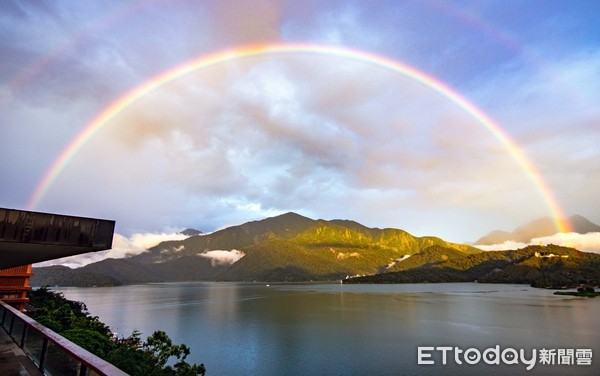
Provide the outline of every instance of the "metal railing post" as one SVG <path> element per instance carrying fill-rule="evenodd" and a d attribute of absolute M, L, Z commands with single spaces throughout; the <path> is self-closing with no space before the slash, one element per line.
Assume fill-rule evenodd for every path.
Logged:
<path fill-rule="evenodd" d="M 14 324 L 15 318 L 15 316 L 13 312 L 11 322 L 9 328 L 8 333 L 12 338 L 12 332 Z"/>
<path fill-rule="evenodd" d="M 24 347 L 24 345 L 26 337 L 28 330 L 29 327 L 24 323 L 23 324 L 23 331 L 19 347 L 22 348 Z"/>
<path fill-rule="evenodd" d="M 45 337 L 44 337 L 40 356 L 40 360 L 39 369 L 43 372 L 44 363 L 46 356 L 48 344 L 48 339 Z"/>
<path fill-rule="evenodd" d="M 36 363 L 39 370 L 43 373 L 45 368 L 45 364 L 48 360 L 52 363 L 53 352 L 50 346 L 54 346 L 57 350 L 61 351 L 71 359 L 75 361 L 76 368 L 71 368 L 72 372 L 80 376 L 88 376 L 91 370 L 96 374 L 104 376 L 127 376 L 127 374 L 113 365 L 77 345 L 56 333 L 15 309 L 4 302 L 0 300 L 0 309 L 4 311 L 0 316 L 2 323 L 0 330 L 5 330 L 16 344 Z M 13 331 L 15 331 L 15 320 L 20 320 L 23 325 L 23 332 L 18 336 L 13 336 Z M 41 350 L 38 359 L 36 350 L 40 340 L 42 341 L 41 345 Z M 26 343 L 30 338 L 34 342 L 30 348 L 26 349 Z M 6 315 L 12 315 L 10 322 Z M 33 337 L 32 338 L 32 334 L 37 334 Z"/>

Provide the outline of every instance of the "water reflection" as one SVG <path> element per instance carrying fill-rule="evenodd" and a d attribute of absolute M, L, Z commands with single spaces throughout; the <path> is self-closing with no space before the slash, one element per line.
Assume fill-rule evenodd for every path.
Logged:
<path fill-rule="evenodd" d="M 293 284 L 193 283 L 174 283 L 101 288 L 72 288 L 63 290 L 67 298 L 84 301 L 92 313 L 123 334 L 138 329 L 148 335 L 157 329 L 164 330 L 178 343 L 186 343 L 192 350 L 190 361 L 206 363 L 209 375 L 304 375 L 308 374 L 337 375 L 462 374 L 506 375 L 506 368 L 481 365 L 465 367 L 449 365 L 442 368 L 416 366 L 417 346 L 452 346 L 486 348 L 497 345 L 516 348 L 592 348 L 600 354 L 600 326 L 597 319 L 600 309 L 600 300 L 558 297 L 546 290 L 539 290 L 520 285 L 445 284 L 390 285 Z M 539 367 L 527 373 L 522 366 L 509 368 L 511 374 L 545 375 L 550 374 L 600 374 L 600 361 L 591 368 Z"/>

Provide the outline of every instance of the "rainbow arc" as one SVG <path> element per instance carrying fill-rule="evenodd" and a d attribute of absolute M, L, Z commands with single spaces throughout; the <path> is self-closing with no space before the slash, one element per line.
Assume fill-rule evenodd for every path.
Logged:
<path fill-rule="evenodd" d="M 193 72 L 228 61 L 264 55 L 293 54 L 315 54 L 339 57 L 371 64 L 388 69 L 418 82 L 448 99 L 467 113 L 490 132 L 508 151 L 516 162 L 528 176 L 541 195 L 554 219 L 557 232 L 570 232 L 570 226 L 551 190 L 537 169 L 524 152 L 494 120 L 466 99 L 458 92 L 437 79 L 412 67 L 386 57 L 362 51 L 340 47 L 309 44 L 269 44 L 243 47 L 199 57 L 156 76 L 130 91 L 115 101 L 93 118 L 59 155 L 36 187 L 28 203 L 29 210 L 37 207 L 51 186 L 69 162 L 90 139 L 113 119 L 147 94 L 174 80 Z"/>

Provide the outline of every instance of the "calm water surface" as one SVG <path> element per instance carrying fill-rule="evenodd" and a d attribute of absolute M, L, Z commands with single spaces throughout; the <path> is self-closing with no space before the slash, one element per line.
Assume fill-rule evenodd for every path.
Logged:
<path fill-rule="evenodd" d="M 186 343 L 191 349 L 190 362 L 205 363 L 208 376 L 223 375 L 470 375 L 600 375 L 600 299 L 581 298 L 552 295 L 552 291 L 537 289 L 522 285 L 478 284 L 474 283 L 374 285 L 228 283 L 214 283 L 151 284 L 104 288 L 60 288 L 67 298 L 84 302 L 92 314 L 96 315 L 120 335 L 129 335 L 135 328 L 146 336 L 157 330 L 164 330 L 177 343 Z M 484 350 L 497 345 L 504 348 L 526 349 L 527 358 L 531 358 L 531 349 L 593 349 L 592 366 L 538 365 L 528 372 L 523 364 L 507 366 L 455 364 L 452 353 L 444 366 L 439 352 L 433 355 L 434 365 L 417 365 L 417 346 L 446 346 Z"/>

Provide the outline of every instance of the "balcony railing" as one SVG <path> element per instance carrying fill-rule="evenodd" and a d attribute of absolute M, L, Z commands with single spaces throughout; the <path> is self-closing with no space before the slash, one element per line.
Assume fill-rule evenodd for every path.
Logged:
<path fill-rule="evenodd" d="M 33 361 L 40 370 L 46 375 L 101 376 L 126 376 L 127 374 L 113 365 L 71 342 L 0 300 L 0 324 L 17 344 Z"/>

